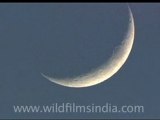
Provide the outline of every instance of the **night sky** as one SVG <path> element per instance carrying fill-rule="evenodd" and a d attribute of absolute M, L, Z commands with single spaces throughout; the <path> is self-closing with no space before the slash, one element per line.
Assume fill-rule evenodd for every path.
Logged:
<path fill-rule="evenodd" d="M 123 39 L 127 31 L 128 19 L 129 18 L 127 4 L 96 3 L 84 4 L 80 3 L 74 4 L 57 3 L 31 4 L 5 4 L 1 3 L 0 6 L 0 118 L 160 118 L 160 93 L 160 80 L 159 74 L 160 68 L 159 63 L 160 57 L 159 53 L 160 45 L 160 3 L 153 4 L 151 3 L 145 4 L 141 3 L 131 3 L 129 4 L 133 14 L 135 22 L 135 41 L 130 55 L 126 62 L 118 72 L 108 80 L 100 84 L 91 87 L 83 88 L 70 88 L 61 86 L 51 82 L 43 77 L 40 73 L 44 73 L 50 76 L 59 78 L 72 77 L 85 74 L 91 70 L 96 68 L 106 62 Z M 76 103 L 82 105 L 87 105 L 93 103 L 101 106 L 107 102 L 118 106 L 125 105 L 144 105 L 144 113 L 66 113 L 15 113 L 13 110 L 13 105 L 51 105 L 54 103 L 61 103 L 64 102 Z"/>

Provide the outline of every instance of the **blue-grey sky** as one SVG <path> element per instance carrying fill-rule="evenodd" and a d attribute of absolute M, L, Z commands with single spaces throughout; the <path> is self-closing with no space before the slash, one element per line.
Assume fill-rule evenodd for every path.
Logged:
<path fill-rule="evenodd" d="M 0 3 L 0 67 L 0 118 L 160 118 L 160 97 L 159 93 L 160 89 L 159 73 L 160 69 L 159 63 L 160 33 L 160 4 L 154 4 L 150 3 L 146 4 L 134 3 L 130 4 L 135 20 L 135 41 L 130 56 L 122 68 L 112 77 L 109 80 L 97 85 L 91 87 L 78 89 L 64 87 L 53 83 L 42 77 L 40 73 L 42 72 L 51 76 L 60 77 L 62 78 L 80 75 L 86 73 L 104 63 L 111 56 L 114 49 L 123 39 L 127 30 L 128 20 L 128 13 L 127 4 L 113 4 L 109 3 L 89 4 L 60 4 L 56 3 L 34 4 L 4 4 Z M 50 105 L 57 102 L 74 102 L 81 105 L 93 104 L 101 105 L 107 102 L 118 106 L 125 105 L 143 105 L 145 110 L 144 113 L 134 113 L 130 114 L 118 113 L 71 113 L 67 114 L 63 113 L 14 113 L 12 105 Z"/>

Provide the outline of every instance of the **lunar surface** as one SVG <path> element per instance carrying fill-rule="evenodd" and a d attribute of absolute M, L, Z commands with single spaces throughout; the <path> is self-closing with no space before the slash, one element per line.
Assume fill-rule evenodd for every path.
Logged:
<path fill-rule="evenodd" d="M 54 78 L 54 76 L 51 77 L 46 75 L 46 74 L 41 73 L 43 77 L 49 80 L 54 83 L 64 86 L 69 87 L 76 87 L 74 88 L 87 87 L 92 86 L 98 84 L 107 80 L 115 74 L 123 65 L 126 61 L 131 51 L 133 45 L 135 32 L 134 21 L 133 17 L 132 12 L 128 6 L 129 14 L 129 18 L 128 29 L 126 33 L 126 35 L 119 46 L 118 47 L 116 46 L 117 49 L 113 53 L 111 57 L 102 65 L 90 72 L 83 75 L 72 78 L 66 78 L 62 79 Z"/>

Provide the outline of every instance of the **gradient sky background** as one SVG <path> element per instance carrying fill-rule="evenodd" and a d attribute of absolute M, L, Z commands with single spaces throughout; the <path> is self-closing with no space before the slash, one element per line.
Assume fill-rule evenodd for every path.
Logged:
<path fill-rule="evenodd" d="M 41 76 L 41 72 L 45 73 L 51 76 L 60 77 L 68 77 L 83 74 L 95 68 L 105 62 L 111 55 L 116 46 L 122 41 L 127 30 L 128 20 L 128 12 L 126 4 L 42 4 L 1 4 L 0 5 L 0 89 L 0 118 L 160 118 L 160 93 L 160 85 L 159 74 L 160 68 L 159 63 L 160 57 L 159 53 L 160 45 L 160 4 L 150 4 L 152 3 L 144 4 L 132 3 L 130 6 L 134 15 L 136 31 L 135 38 L 135 42 L 129 58 L 120 71 L 107 81 L 104 82 L 95 86 L 81 89 L 69 88 L 58 85 L 51 82 Z M 33 113 L 14 113 L 12 106 L 15 105 L 51 105 L 56 102 L 60 103 L 65 102 L 74 102 L 81 105 L 87 105 L 93 103 L 98 105 L 102 105 L 108 102 L 114 105 L 143 105 L 145 109 L 144 113 L 123 114 L 114 113 L 98 114 L 94 113 L 86 114 L 75 113 L 77 114 Z"/>

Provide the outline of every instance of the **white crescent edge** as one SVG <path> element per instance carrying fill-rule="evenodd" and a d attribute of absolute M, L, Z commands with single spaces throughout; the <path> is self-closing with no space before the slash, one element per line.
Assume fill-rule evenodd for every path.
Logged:
<path fill-rule="evenodd" d="M 129 12 L 129 22 L 128 31 L 124 39 L 121 43 L 113 54 L 107 62 L 93 71 L 82 76 L 74 77 L 76 78 L 71 78 L 59 79 L 50 77 L 42 73 L 41 74 L 43 77 L 57 84 L 68 87 L 73 87 L 77 88 L 86 87 L 92 86 L 100 83 L 106 80 L 107 80 L 115 74 L 123 65 L 126 61 L 131 51 L 133 45 L 135 32 L 134 21 L 132 13 L 130 8 L 128 6 Z"/>

